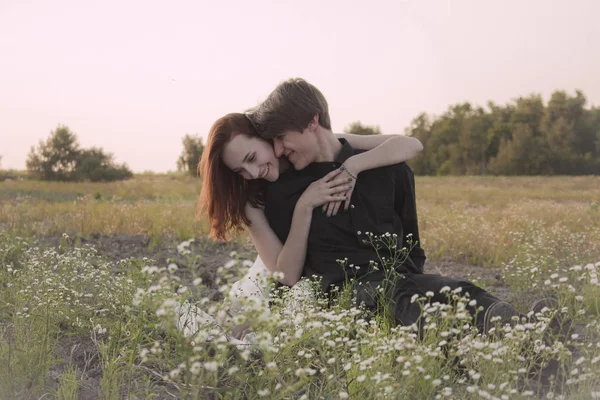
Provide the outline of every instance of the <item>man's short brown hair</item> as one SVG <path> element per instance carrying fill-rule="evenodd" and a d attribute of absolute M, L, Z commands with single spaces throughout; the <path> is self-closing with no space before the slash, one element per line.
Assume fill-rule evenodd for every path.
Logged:
<path fill-rule="evenodd" d="M 252 110 L 252 118 L 260 135 L 266 139 L 272 139 L 286 131 L 291 130 L 302 132 L 307 128 L 314 116 L 318 115 L 320 125 L 324 128 L 331 130 L 331 125 L 327 101 L 321 92 L 314 86 L 301 78 L 291 78 L 279 84 L 262 104 Z"/>

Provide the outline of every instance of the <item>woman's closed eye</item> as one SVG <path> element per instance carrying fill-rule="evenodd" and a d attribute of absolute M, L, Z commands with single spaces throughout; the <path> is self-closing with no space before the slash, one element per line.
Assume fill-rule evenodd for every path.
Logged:
<path fill-rule="evenodd" d="M 244 158 L 243 162 L 246 163 L 251 163 L 255 161 L 256 157 L 256 152 L 252 152 L 254 153 L 248 153 Z M 242 175 L 246 172 L 245 169 L 241 168 L 237 168 L 232 170 L 234 173 Z"/>

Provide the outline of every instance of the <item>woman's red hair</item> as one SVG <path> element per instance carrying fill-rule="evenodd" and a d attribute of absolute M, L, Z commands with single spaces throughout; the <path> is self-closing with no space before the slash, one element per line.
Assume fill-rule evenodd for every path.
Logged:
<path fill-rule="evenodd" d="M 254 207 L 264 206 L 264 193 L 266 186 L 266 182 L 260 179 L 246 180 L 229 169 L 222 160 L 222 154 L 229 141 L 239 134 L 251 137 L 259 137 L 252 122 L 247 115 L 239 113 L 231 113 L 217 120 L 210 129 L 206 146 L 204 150 L 198 167 L 198 171 L 203 180 L 197 211 L 198 217 L 205 214 L 208 218 L 210 225 L 210 236 L 225 241 L 230 231 L 240 231 L 251 224 L 244 212 L 245 204 L 249 203 Z"/>

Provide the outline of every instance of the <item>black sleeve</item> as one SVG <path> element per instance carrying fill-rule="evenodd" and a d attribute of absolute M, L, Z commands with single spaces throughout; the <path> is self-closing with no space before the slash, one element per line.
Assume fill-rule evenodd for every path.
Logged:
<path fill-rule="evenodd" d="M 410 257 L 419 270 L 423 273 L 426 256 L 421 244 L 418 226 L 414 174 L 408 165 L 404 162 L 397 165 L 395 181 L 395 211 L 400 217 L 405 237 L 403 239 L 403 246 L 409 248 L 412 246 L 410 253 Z M 407 239 L 406 235 L 412 234 L 412 237 Z"/>

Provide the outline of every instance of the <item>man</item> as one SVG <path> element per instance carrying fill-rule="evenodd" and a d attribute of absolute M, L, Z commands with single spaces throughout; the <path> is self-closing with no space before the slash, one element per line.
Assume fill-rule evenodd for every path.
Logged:
<path fill-rule="evenodd" d="M 341 287 L 352 277 L 358 300 L 374 311 L 380 306 L 381 297 L 375 294 L 378 288 L 385 287 L 385 300 L 397 323 L 407 325 L 417 322 L 421 312 L 419 305 L 411 300 L 414 295 L 425 296 L 427 292 L 433 292 L 432 302 L 448 303 L 447 293 L 441 289 L 460 290 L 476 301 L 476 306 L 469 306 L 469 311 L 475 316 L 479 331 L 488 332 L 498 318 L 502 324 L 510 322 L 512 317 L 521 315 L 510 305 L 498 299 L 470 282 L 423 273 L 425 254 L 421 246 L 418 227 L 413 173 L 405 163 L 362 172 L 356 181 L 349 209 L 330 217 L 315 209 L 310 230 L 303 277 L 320 277 L 323 291 L 327 293 L 334 287 Z M 345 140 L 338 141 L 332 133 L 327 101 L 318 89 L 304 80 L 295 78 L 281 83 L 255 111 L 253 118 L 259 132 L 264 138 L 273 140 L 276 156 L 286 156 L 294 167 L 283 173 L 278 180 L 270 185 L 266 199 L 265 213 L 270 225 L 283 243 L 287 238 L 295 205 L 301 195 L 310 183 L 343 166 L 344 161 L 357 152 Z M 384 264 L 393 269 L 392 282 L 387 279 Z M 405 246 L 409 254 L 399 257 L 397 251 Z"/>

